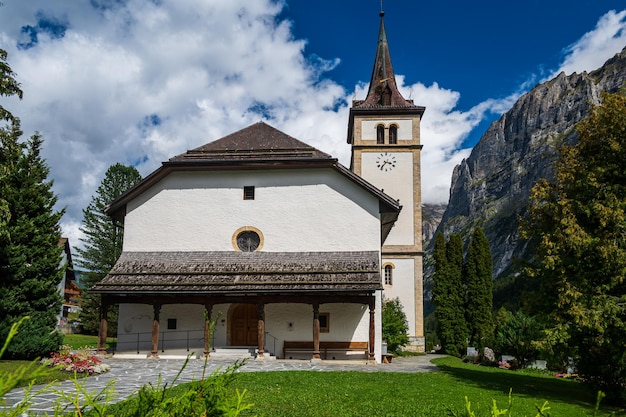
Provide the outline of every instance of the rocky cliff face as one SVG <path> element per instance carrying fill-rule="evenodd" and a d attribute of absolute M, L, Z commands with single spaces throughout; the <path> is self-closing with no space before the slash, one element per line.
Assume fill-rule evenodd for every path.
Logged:
<path fill-rule="evenodd" d="M 446 209 L 446 204 L 423 204 L 422 209 L 422 232 L 423 242 L 427 242 L 431 240 L 435 235 L 437 228 L 441 222 Z"/>
<path fill-rule="evenodd" d="M 603 67 L 590 73 L 566 75 L 562 73 L 552 80 L 538 85 L 531 91 L 522 96 L 509 111 L 491 125 L 474 148 L 468 158 L 455 168 L 452 179 L 450 199 L 442 219 L 435 233 L 441 231 L 447 236 L 451 233 L 460 233 L 466 243 L 474 226 L 482 226 L 490 242 L 494 263 L 494 279 L 510 273 L 515 259 L 524 259 L 526 248 L 524 242 L 520 241 L 518 230 L 518 218 L 526 213 L 530 190 L 539 178 L 553 178 L 558 147 L 576 142 L 577 136 L 574 126 L 589 113 L 590 103 L 598 103 L 602 91 L 616 92 L 626 84 L 626 48 L 607 62 Z M 432 241 L 427 246 L 427 253 L 432 252 Z"/>

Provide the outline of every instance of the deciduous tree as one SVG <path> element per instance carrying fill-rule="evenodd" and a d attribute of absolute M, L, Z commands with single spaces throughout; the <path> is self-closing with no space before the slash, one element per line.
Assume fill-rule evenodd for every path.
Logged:
<path fill-rule="evenodd" d="M 589 117 L 577 126 L 580 138 L 578 144 L 562 148 L 554 181 L 539 181 L 532 190 L 529 220 L 523 224 L 523 236 L 537 240 L 537 263 L 528 271 L 541 285 L 533 297 L 541 302 L 535 304 L 551 328 L 551 340 L 574 356 L 579 372 L 589 382 L 623 400 L 626 392 L 626 268 L 626 98 L 622 94 L 607 94 L 602 95 L 602 104 L 593 108 Z"/>
<path fill-rule="evenodd" d="M 401 303 L 398 297 L 390 300 L 384 300 L 382 308 L 382 338 L 387 342 L 388 350 L 391 352 L 398 353 L 402 347 L 409 343 L 409 339 L 407 335 L 408 329 L 408 322 Z"/>

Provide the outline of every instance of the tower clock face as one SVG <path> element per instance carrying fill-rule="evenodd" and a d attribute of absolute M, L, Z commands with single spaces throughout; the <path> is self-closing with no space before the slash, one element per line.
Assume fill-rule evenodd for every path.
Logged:
<path fill-rule="evenodd" d="M 386 172 L 390 171 L 396 167 L 397 163 L 395 156 L 386 152 L 379 154 L 376 159 L 376 164 L 377 168 L 381 171 Z"/>

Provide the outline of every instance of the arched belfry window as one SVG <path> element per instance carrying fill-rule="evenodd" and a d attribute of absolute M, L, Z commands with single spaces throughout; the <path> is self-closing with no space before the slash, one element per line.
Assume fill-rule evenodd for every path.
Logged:
<path fill-rule="evenodd" d="M 384 139 L 385 129 L 383 125 L 378 125 L 376 129 L 377 129 L 377 144 L 384 144 Z"/>
<path fill-rule="evenodd" d="M 389 128 L 389 143 L 392 144 L 397 144 L 397 139 L 398 129 L 396 125 L 391 125 Z"/>
<path fill-rule="evenodd" d="M 393 283 L 393 266 L 389 264 L 388 264 L 384 266 L 384 277 L 385 285 L 392 285 Z"/>

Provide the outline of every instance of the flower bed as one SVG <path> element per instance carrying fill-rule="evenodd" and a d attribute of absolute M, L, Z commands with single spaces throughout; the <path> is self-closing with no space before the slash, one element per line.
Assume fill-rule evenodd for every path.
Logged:
<path fill-rule="evenodd" d="M 61 371 L 94 374 L 100 374 L 110 370 L 110 366 L 102 363 L 101 359 L 94 355 L 92 352 L 84 350 L 76 353 L 72 353 L 68 350 L 62 350 L 58 353 L 52 352 L 50 358 L 42 360 L 42 364 L 52 367 L 58 367 Z"/>

